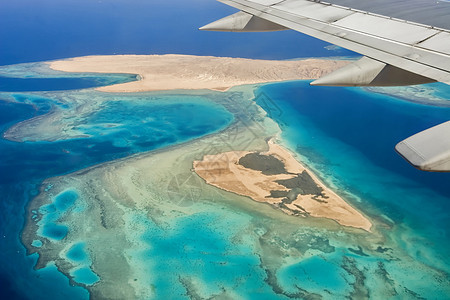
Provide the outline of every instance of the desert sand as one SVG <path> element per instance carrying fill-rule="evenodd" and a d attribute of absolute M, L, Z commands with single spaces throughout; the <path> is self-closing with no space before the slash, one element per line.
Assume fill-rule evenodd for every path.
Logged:
<path fill-rule="evenodd" d="M 182 89 L 208 89 L 224 91 L 231 87 L 239 85 L 291 80 L 297 80 L 316 79 L 337 69 L 347 64 L 347 61 L 340 61 L 312 59 L 293 61 L 277 61 L 219 57 L 204 56 L 172 55 L 123 55 L 101 56 L 87 56 L 51 62 L 50 67 L 55 70 L 70 72 L 123 73 L 138 74 L 141 80 L 137 81 L 98 88 L 98 90 L 106 92 L 137 92 Z"/>
<path fill-rule="evenodd" d="M 327 218 L 334 220 L 340 224 L 370 231 L 372 225 L 370 221 L 326 186 L 309 170 L 295 159 L 287 150 L 269 140 L 269 151 L 262 153 L 243 151 L 236 151 L 223 153 L 216 155 L 207 155 L 200 161 L 194 161 L 194 171 L 209 184 L 240 195 L 247 196 L 258 202 L 268 203 L 288 214 Z"/>

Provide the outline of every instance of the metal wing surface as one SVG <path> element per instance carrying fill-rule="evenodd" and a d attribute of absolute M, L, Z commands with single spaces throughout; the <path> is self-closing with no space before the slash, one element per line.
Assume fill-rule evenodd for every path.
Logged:
<path fill-rule="evenodd" d="M 328 2 L 304 0 L 218 0 L 237 9 L 241 12 L 212 23 L 201 28 L 203 30 L 241 31 L 258 31 L 292 29 L 362 54 L 369 58 L 352 70 L 346 70 L 315 82 L 319 85 L 346 85 L 351 86 L 378 85 L 404 85 L 438 81 L 450 84 L 450 2 L 443 1 L 419 0 L 328 0 Z M 393 69 L 396 74 L 392 77 Z M 388 73 L 386 67 L 391 69 Z"/>
<path fill-rule="evenodd" d="M 363 58 L 311 83 L 313 85 L 358 86 L 389 86 L 418 84 L 439 81 L 450 85 L 450 0 L 327 0 L 327 2 L 316 0 L 218 0 L 241 11 L 202 27 L 201 30 L 224 31 L 271 31 L 292 29 L 356 52 L 363 54 Z M 396 149 L 406 160 L 420 169 L 430 171 L 450 171 L 450 127 L 448 122 L 398 143 Z"/>

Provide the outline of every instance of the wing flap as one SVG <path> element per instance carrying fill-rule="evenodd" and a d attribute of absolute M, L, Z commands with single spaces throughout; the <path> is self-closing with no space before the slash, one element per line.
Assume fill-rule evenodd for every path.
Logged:
<path fill-rule="evenodd" d="M 360 32 L 364 34 L 373 36 L 406 44 L 413 45 L 431 37 L 440 31 L 428 27 L 420 26 L 402 21 L 390 19 L 380 16 L 370 15 L 359 13 L 355 13 L 333 23 L 333 26 L 341 27 Z"/>
<path fill-rule="evenodd" d="M 325 0 L 328 2 L 333 4 L 369 12 L 394 18 L 422 24 L 426 24 L 435 27 L 447 29 L 450 29 L 449 17 L 450 13 L 450 3 L 446 0 L 358 0 Z"/>
<path fill-rule="evenodd" d="M 404 158 L 415 167 L 425 171 L 448 172 L 450 171 L 450 121 L 449 121 L 418 133 L 402 141 L 396 145 L 396 151 Z"/>
<path fill-rule="evenodd" d="M 395 86 L 421 84 L 433 82 L 433 80 L 414 73 L 409 72 L 405 70 L 388 65 L 382 62 L 371 59 L 367 57 L 363 57 L 363 58 L 351 64 L 345 66 L 312 82 L 311 85 L 328 86 Z"/>
<path fill-rule="evenodd" d="M 345 10 L 332 6 L 318 6 L 313 2 L 301 1 L 301 2 L 294 0 L 288 0 L 276 5 L 271 6 L 275 9 L 307 18 L 313 18 L 319 21 L 330 23 L 337 21 L 354 14 L 354 12 L 350 10 Z"/>
<path fill-rule="evenodd" d="M 450 33 L 448 32 L 441 32 L 432 37 L 418 44 L 417 46 L 426 49 L 432 49 L 435 51 L 440 52 L 443 54 L 450 55 Z"/>
<path fill-rule="evenodd" d="M 258 17 L 241 11 L 216 21 L 199 28 L 200 30 L 213 31 L 219 31 L 242 32 L 254 32 L 277 31 L 284 30 L 288 29 L 280 25 Z"/>

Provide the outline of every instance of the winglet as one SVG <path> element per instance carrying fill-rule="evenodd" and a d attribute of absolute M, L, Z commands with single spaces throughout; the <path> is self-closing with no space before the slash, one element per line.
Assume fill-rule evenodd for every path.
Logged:
<path fill-rule="evenodd" d="M 435 82 L 434 80 L 381 62 L 367 57 L 362 57 L 361 59 L 351 64 L 345 66 L 327 75 L 312 82 L 311 85 L 326 86 L 395 86 L 421 84 L 426 83 Z"/>
<path fill-rule="evenodd" d="M 418 133 L 398 143 L 395 148 L 397 152 L 411 164 L 420 170 L 438 172 L 450 172 L 450 121 L 449 121 Z"/>
<path fill-rule="evenodd" d="M 277 31 L 284 30 L 288 29 L 285 27 L 250 14 L 241 11 L 216 21 L 199 28 L 200 30 L 213 31 L 221 31 L 244 32 L 254 32 Z"/>

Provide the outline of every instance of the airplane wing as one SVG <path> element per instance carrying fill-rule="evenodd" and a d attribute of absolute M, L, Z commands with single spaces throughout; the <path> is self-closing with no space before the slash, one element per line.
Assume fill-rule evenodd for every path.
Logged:
<path fill-rule="evenodd" d="M 241 11 L 202 27 L 201 30 L 246 32 L 259 31 L 271 31 L 292 29 L 342 47 L 365 55 L 363 58 L 311 83 L 313 85 L 350 86 L 390 86 L 420 84 L 439 81 L 450 85 L 450 0 L 329 0 L 325 2 L 318 0 L 218 0 Z M 445 140 L 443 144 L 450 147 L 450 127 L 445 125 L 443 130 L 424 132 L 435 139 L 427 140 L 429 145 Z M 450 148 L 435 147 L 433 151 L 424 151 L 433 156 L 427 159 L 439 159 L 450 160 Z M 399 146 L 403 141 L 397 145 L 397 151 L 412 164 L 414 159 L 405 147 Z M 417 168 L 429 171 L 450 171 L 450 166 L 437 170 L 432 167 L 422 168 L 420 163 Z"/>
<path fill-rule="evenodd" d="M 450 135 L 450 121 L 448 121 L 416 134 L 404 140 L 396 145 L 396 151 L 414 166 L 422 170 L 440 171 L 444 172 L 450 170 L 450 138 L 442 138 Z"/>

